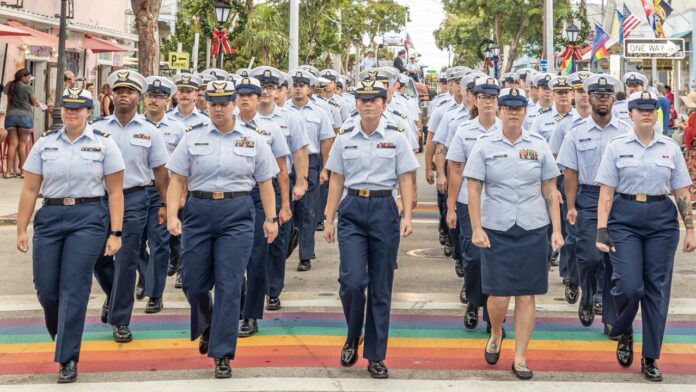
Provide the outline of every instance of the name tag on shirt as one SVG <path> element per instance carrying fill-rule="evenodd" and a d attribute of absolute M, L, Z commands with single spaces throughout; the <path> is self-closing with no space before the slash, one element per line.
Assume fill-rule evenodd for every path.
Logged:
<path fill-rule="evenodd" d="M 619 158 L 633 158 L 634 156 L 633 154 L 630 154 L 626 155 L 619 155 Z"/>
<path fill-rule="evenodd" d="M 473 141 L 477 140 L 477 138 L 465 138 L 466 141 Z"/>
<path fill-rule="evenodd" d="M 491 158 L 498 159 L 502 158 L 506 158 L 509 156 L 506 154 L 503 154 L 499 155 L 495 155 Z"/>
<path fill-rule="evenodd" d="M 669 155 L 662 155 L 662 158 L 665 159 L 670 159 L 673 158 Z"/>
<path fill-rule="evenodd" d="M 396 147 L 394 143 L 382 142 L 384 143 L 379 143 L 377 144 L 377 148 L 395 149 Z"/>
<path fill-rule="evenodd" d="M 253 148 L 255 144 L 254 141 L 246 137 L 240 137 L 242 138 L 238 138 L 235 142 L 235 147 Z"/>
<path fill-rule="evenodd" d="M 210 144 L 206 142 L 207 143 L 194 143 L 194 146 L 206 146 Z"/>
<path fill-rule="evenodd" d="M 133 138 L 138 139 L 146 140 L 150 140 L 152 138 L 148 135 L 143 133 L 133 134 Z"/>
<path fill-rule="evenodd" d="M 583 139 L 579 139 L 579 142 L 584 142 L 593 140 L 590 138 L 585 138 Z"/>
<path fill-rule="evenodd" d="M 96 152 L 100 152 L 102 151 L 101 147 L 91 147 L 85 146 L 87 147 L 81 147 L 81 151 Z"/>
<path fill-rule="evenodd" d="M 44 147 L 44 150 L 51 151 L 58 150 L 58 148 L 56 147 Z"/>
<path fill-rule="evenodd" d="M 536 150 L 530 149 L 522 149 L 520 150 L 519 151 L 519 157 L 520 159 L 529 160 L 538 160 L 538 153 Z"/>
<path fill-rule="evenodd" d="M 359 147 L 356 145 L 351 145 L 347 146 L 344 146 L 344 149 L 356 149 Z"/>

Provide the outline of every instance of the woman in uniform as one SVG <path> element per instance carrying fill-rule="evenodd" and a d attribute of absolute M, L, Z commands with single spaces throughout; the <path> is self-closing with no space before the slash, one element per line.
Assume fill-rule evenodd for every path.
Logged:
<path fill-rule="evenodd" d="M 479 136 L 500 130 L 500 123 L 496 116 L 498 108 L 497 99 L 500 89 L 498 81 L 494 78 L 482 77 L 476 79 L 473 90 L 475 96 L 473 112 L 478 112 L 478 116 L 460 125 L 457 129 L 449 146 L 447 157 L 449 171 L 448 175 L 447 224 L 452 230 L 459 224 L 460 230 L 459 240 L 462 251 L 466 297 L 468 301 L 464 319 L 464 326 L 468 329 L 474 329 L 478 324 L 478 312 L 480 307 L 484 307 L 484 319 L 488 320 L 485 295 L 482 293 L 480 259 L 481 251 L 471 244 L 472 233 L 468 210 L 467 185 L 462 176 L 463 170 L 470 151 Z"/>
<path fill-rule="evenodd" d="M 496 364 L 499 358 L 503 340 L 502 327 L 511 296 L 515 297 L 514 325 L 516 342 L 512 371 L 519 379 L 531 379 L 533 374 L 526 364 L 527 349 L 535 321 L 535 295 L 545 294 L 548 289 L 548 224 L 552 224 L 551 246 L 559 250 L 563 243 L 560 224 L 560 211 L 555 179 L 560 174 L 550 149 L 543 137 L 537 134 L 521 130 L 527 104 L 523 89 L 510 88 L 502 90 L 498 99 L 502 130 L 480 136 L 469 155 L 464 172 L 468 185 L 468 206 L 472 229 L 472 243 L 481 249 L 482 292 L 489 296 L 487 304 L 491 325 L 491 335 L 483 352 L 487 364 Z"/>
<path fill-rule="evenodd" d="M 608 253 L 613 267 L 611 296 L 616 306 L 616 320 L 609 337 L 618 337 L 616 357 L 621 367 L 630 367 L 633 360 L 633 334 L 632 325 L 640 305 L 642 313 L 643 336 L 641 370 L 647 380 L 662 381 L 662 374 L 656 362 L 660 355 L 669 304 L 674 259 L 680 234 L 677 210 L 687 228 L 682 251 L 690 252 L 696 249 L 689 187 L 692 183 L 679 146 L 670 138 L 655 132 L 654 128 L 657 118 L 658 100 L 654 93 L 642 91 L 633 93 L 628 97 L 628 111 L 634 126 L 634 131 L 615 138 L 608 144 L 597 172 L 596 181 L 601 184 L 598 206 L 597 236 L 596 245 L 599 250 Z M 670 193 L 675 195 L 677 209 L 669 197 Z"/>
<path fill-rule="evenodd" d="M 347 338 L 341 353 L 341 366 L 348 367 L 354 365 L 358 357 L 357 348 L 361 340 L 363 325 L 365 329 L 363 358 L 368 359 L 368 371 L 373 378 L 388 378 L 388 370 L 383 361 L 386 356 L 393 277 L 400 234 L 405 237 L 411 233 L 412 206 L 414 198 L 413 172 L 419 165 L 403 130 L 392 125 L 382 115 L 386 107 L 387 90 L 380 81 L 368 80 L 359 83 L 355 93 L 360 120 L 352 127 L 341 130 L 332 147 L 326 167 L 331 171 L 324 237 L 329 244 L 335 241 L 334 218 L 338 208 L 338 233 L 340 260 L 339 275 L 340 295 L 348 328 Z M 398 182 L 401 193 L 403 216 L 400 220 L 393 194 Z M 347 195 L 341 200 L 345 188 Z"/>
<path fill-rule="evenodd" d="M 105 250 L 105 256 L 113 256 L 121 246 L 121 231 L 123 216 L 123 175 L 125 164 L 116 143 L 105 133 L 92 128 L 87 122 L 94 99 L 88 91 L 80 89 L 68 89 L 63 93 L 61 117 L 65 127 L 45 132 L 33 147 L 23 168 L 26 174 L 19 202 L 17 225 L 17 248 L 22 252 L 28 252 L 27 228 L 40 190 L 44 198 L 42 206 L 37 212 L 34 221 L 33 250 L 33 277 L 39 301 L 43 308 L 48 332 L 56 342 L 55 361 L 60 363 L 58 383 L 76 382 L 81 341 L 94 267 L 99 256 L 107 231 L 106 222 L 110 221 L 110 231 Z M 108 209 L 101 199 L 105 196 L 104 183 L 108 194 Z"/>
<path fill-rule="evenodd" d="M 207 84 L 206 97 L 211 124 L 196 127 L 186 134 L 170 157 L 167 167 L 171 172 L 170 186 L 167 193 L 168 213 L 168 229 L 172 235 L 180 235 L 183 230 L 182 245 L 182 288 L 191 307 L 191 340 L 200 337 L 199 352 L 215 359 L 215 378 L 231 378 L 230 360 L 235 357 L 243 280 L 251 252 L 254 234 L 254 221 L 263 217 L 255 217 L 255 210 L 250 191 L 258 183 L 265 218 L 263 228 L 268 244 L 275 240 L 278 230 L 275 202 L 275 193 L 270 179 L 280 172 L 270 148 L 261 135 L 245 127 L 233 114 L 235 94 L 234 84 L 229 81 L 213 81 Z M 187 181 L 190 198 L 183 212 L 183 226 L 177 215 L 183 190 Z M 214 306 L 210 292 L 215 287 L 215 301 Z"/>

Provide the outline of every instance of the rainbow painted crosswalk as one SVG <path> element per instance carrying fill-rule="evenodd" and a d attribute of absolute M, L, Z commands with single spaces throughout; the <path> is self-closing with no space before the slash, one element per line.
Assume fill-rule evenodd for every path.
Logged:
<path fill-rule="evenodd" d="M 197 343 L 189 340 L 189 319 L 187 315 L 135 315 L 131 324 L 135 340 L 127 344 L 116 344 L 112 340 L 110 327 L 100 323 L 97 317 L 88 317 L 83 340 L 79 371 L 87 372 L 194 369 L 211 368 L 211 360 L 197 353 Z M 464 330 L 460 316 L 392 315 L 387 363 L 391 368 L 445 370 L 498 370 L 508 372 L 513 353 L 514 330 L 507 324 L 508 333 L 500 363 L 490 368 L 481 357 L 486 339 L 485 324 L 473 331 Z M 260 322 L 260 334 L 240 341 L 233 367 L 238 368 L 310 367 L 339 368 L 339 353 L 345 338 L 345 323 L 341 313 L 272 313 Z M 637 372 L 639 364 L 628 370 L 619 367 L 614 360 L 615 342 L 607 340 L 601 331 L 601 323 L 589 329 L 581 327 L 575 317 L 539 317 L 528 357 L 528 364 L 537 371 L 582 372 Z M 42 318 L 5 318 L 0 321 L 0 375 L 55 373 L 56 365 L 52 362 L 54 346 L 46 332 Z M 672 321 L 668 323 L 660 366 L 666 374 L 696 375 L 696 321 Z M 640 328 L 637 322 L 636 341 L 640 342 Z M 639 355 L 641 345 L 637 343 L 635 352 Z M 361 359 L 357 366 L 364 367 Z"/>

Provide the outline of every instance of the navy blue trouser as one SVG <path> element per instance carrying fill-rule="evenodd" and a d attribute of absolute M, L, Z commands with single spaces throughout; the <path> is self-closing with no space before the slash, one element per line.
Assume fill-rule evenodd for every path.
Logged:
<path fill-rule="evenodd" d="M 114 326 L 129 325 L 131 318 L 134 301 L 134 291 L 136 283 L 136 275 L 143 232 L 146 224 L 149 202 L 146 191 L 142 190 L 124 195 L 124 216 L 122 232 L 122 247 L 113 257 L 100 256 L 95 267 L 95 275 L 99 284 L 110 299 L 109 306 L 109 323 Z M 101 244 L 105 245 L 104 237 Z"/>
<path fill-rule="evenodd" d="M 611 295 L 615 305 L 617 318 L 612 331 L 613 337 L 632 331 L 632 325 L 640 305 L 642 313 L 643 357 L 659 359 L 669 306 L 674 259 L 680 235 L 676 208 L 670 199 L 642 203 L 615 197 L 608 224 L 608 229 L 617 252 L 610 252 L 609 256 L 613 267 Z"/>
<path fill-rule="evenodd" d="M 606 263 L 605 256 L 596 247 L 597 219 L 597 207 L 599 196 L 599 192 L 584 189 L 578 192 L 576 203 L 578 213 L 576 225 L 577 246 L 576 250 L 578 279 L 582 291 L 581 300 L 583 305 L 590 306 L 595 301 L 603 303 L 604 289 L 606 281 Z M 603 322 L 611 323 L 609 315 L 614 313 L 610 310 L 603 312 Z"/>
<path fill-rule="evenodd" d="M 249 195 L 244 197 L 216 200 L 206 200 L 190 198 L 183 213 L 182 256 L 182 288 L 191 308 L 191 339 L 195 341 L 206 329 L 210 328 L 210 335 L 208 356 L 213 358 L 234 357 L 236 349 L 241 296 L 244 276 L 252 249 L 255 211 L 253 201 Z M 214 304 L 210 291 L 214 288 Z"/>
<path fill-rule="evenodd" d="M 315 250 L 315 236 L 317 220 L 316 213 L 317 209 L 316 205 L 319 201 L 320 194 L 319 177 L 321 166 L 321 157 L 317 154 L 309 154 L 308 189 L 304 197 L 295 203 L 294 224 L 300 229 L 299 254 L 299 260 L 310 260 Z"/>
<path fill-rule="evenodd" d="M 167 268 L 170 257 L 170 235 L 165 224 L 158 224 L 158 212 L 161 205 L 160 195 L 155 186 L 145 188 L 149 199 L 149 205 L 146 226 L 142 237 L 138 270 L 143 281 L 145 290 L 144 292 L 147 297 L 154 298 L 162 298 L 165 287 L 167 274 Z"/>
<path fill-rule="evenodd" d="M 348 329 L 347 334 L 347 342 L 357 342 L 364 324 L 365 328 L 363 357 L 375 361 L 385 360 L 386 355 L 393 279 L 399 243 L 400 220 L 395 201 L 392 197 L 372 198 L 364 198 L 348 195 L 341 202 L 338 209 L 338 218 L 337 235 L 340 255 L 339 278 L 340 289 L 339 293 Z"/>
<path fill-rule="evenodd" d="M 47 330 L 56 343 L 54 362 L 64 363 L 72 360 L 79 361 L 81 339 L 84 328 L 85 318 L 92 282 L 92 276 L 95 264 L 102 250 L 102 242 L 107 231 L 107 207 L 100 202 L 71 206 L 43 206 L 37 211 L 34 221 L 33 248 L 33 279 L 39 302 L 43 308 Z"/>
<path fill-rule="evenodd" d="M 473 245 L 472 240 L 472 228 L 468 211 L 468 205 L 463 203 L 457 202 L 457 215 L 459 231 L 459 236 L 458 241 L 462 250 L 461 258 L 463 262 L 464 272 L 465 290 L 469 304 L 477 307 L 483 307 L 483 319 L 488 322 L 488 314 L 486 305 L 488 296 L 482 293 L 481 258 L 481 249 Z"/>
<path fill-rule="evenodd" d="M 274 263 L 275 260 L 280 259 L 284 260 L 285 256 L 285 245 L 284 238 L 280 235 L 269 245 L 264 235 L 263 226 L 265 217 L 258 187 L 258 186 L 252 190 L 251 195 L 255 208 L 255 214 L 254 235 L 253 246 L 246 272 L 247 282 L 247 289 L 242 316 L 243 319 L 262 319 L 263 317 L 265 295 L 268 287 L 267 278 L 269 265 Z M 277 182 L 274 178 L 273 183 L 276 199 L 276 215 L 280 208 L 280 195 Z"/>
<path fill-rule="evenodd" d="M 267 266 L 267 287 L 266 294 L 270 297 L 279 297 L 284 287 L 285 271 L 287 253 L 287 247 L 292 235 L 295 225 L 294 218 L 280 226 L 279 231 L 279 237 L 282 236 L 283 245 L 282 252 L 282 257 L 271 257 Z M 295 203 L 292 199 L 292 190 L 295 184 L 294 173 L 290 173 L 290 184 L 289 186 L 291 195 L 290 200 L 291 211 L 295 212 Z"/>
<path fill-rule="evenodd" d="M 564 244 L 560 251 L 559 260 L 559 274 L 561 277 L 569 279 L 571 283 L 578 285 L 576 257 L 576 232 L 576 226 L 568 224 L 566 221 L 567 211 L 566 198 L 564 184 L 564 177 L 562 175 L 558 177 L 557 184 L 558 188 L 562 195 L 564 203 L 560 205 L 561 211 L 561 223 L 562 233 L 564 237 Z"/>

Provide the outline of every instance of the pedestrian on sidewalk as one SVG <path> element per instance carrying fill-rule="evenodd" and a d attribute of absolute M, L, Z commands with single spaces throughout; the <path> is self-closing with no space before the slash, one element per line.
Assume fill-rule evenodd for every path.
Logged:
<path fill-rule="evenodd" d="M 27 155 L 26 146 L 34 127 L 33 116 L 33 108 L 40 105 L 34 94 L 34 89 L 30 84 L 33 79 L 33 77 L 27 69 L 23 68 L 15 72 L 14 79 L 5 86 L 4 91 L 8 98 L 8 103 L 5 121 L 5 125 L 8 135 L 7 164 L 3 173 L 3 178 L 10 178 L 14 176 L 22 178 L 22 172 L 21 168 L 24 164 Z M 19 159 L 18 166 L 14 160 Z M 16 167 L 20 169 L 17 172 Z"/>
<path fill-rule="evenodd" d="M 123 214 L 123 176 L 125 164 L 118 147 L 109 134 L 99 131 L 86 123 L 94 98 L 89 92 L 78 88 L 65 90 L 62 101 L 61 117 L 64 124 L 62 129 L 45 132 L 33 147 L 23 168 L 26 174 L 18 207 L 17 230 L 17 247 L 22 253 L 29 251 L 27 229 L 39 192 L 44 196 L 42 207 L 37 211 L 34 221 L 33 250 L 33 277 L 39 301 L 44 311 L 46 326 L 56 345 L 54 360 L 60 364 L 58 383 L 76 382 L 81 341 L 94 267 L 102 249 L 103 239 L 108 234 L 104 255 L 112 256 L 120 249 Z M 105 194 L 104 183 L 108 194 L 108 207 L 100 201 Z"/>

